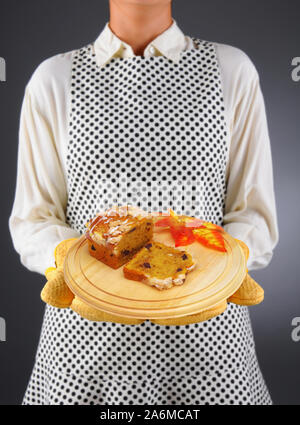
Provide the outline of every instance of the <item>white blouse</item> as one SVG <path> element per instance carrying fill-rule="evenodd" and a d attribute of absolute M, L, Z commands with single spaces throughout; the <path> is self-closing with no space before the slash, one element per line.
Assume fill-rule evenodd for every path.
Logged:
<path fill-rule="evenodd" d="M 64 239 L 81 236 L 78 232 L 67 225 L 65 213 L 68 198 L 66 166 L 71 72 L 72 60 L 75 50 L 49 58 L 41 63 L 35 71 L 26 87 L 21 113 L 19 136 L 16 189 L 14 202 L 9 220 L 9 228 L 14 247 L 20 256 L 20 261 L 28 270 L 44 274 L 47 267 L 54 266 L 54 247 Z M 220 66 L 228 131 L 229 155 L 226 174 L 227 182 L 227 194 L 224 221 L 224 229 L 233 236 L 245 242 L 249 248 L 250 254 L 247 264 L 249 271 L 266 267 L 270 262 L 279 238 L 274 188 L 271 150 L 264 102 L 256 69 L 247 55 L 239 49 L 223 44 L 215 43 Z M 144 51 L 144 56 L 163 55 L 177 62 L 182 51 L 193 47 L 193 39 L 183 34 L 173 18 L 173 24 L 150 43 Z M 133 57 L 134 53 L 131 46 L 119 39 L 111 30 L 108 21 L 93 46 L 98 66 L 103 66 L 113 57 Z"/>

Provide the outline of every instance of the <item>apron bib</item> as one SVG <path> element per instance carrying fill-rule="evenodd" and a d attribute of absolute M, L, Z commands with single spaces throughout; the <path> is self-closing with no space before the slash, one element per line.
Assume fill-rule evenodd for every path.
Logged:
<path fill-rule="evenodd" d="M 76 51 L 72 69 L 69 139 L 67 155 L 68 189 L 69 194 L 66 215 L 68 224 L 82 234 L 85 230 L 85 223 L 98 212 L 114 205 L 134 204 L 146 210 L 165 211 L 170 207 L 179 214 L 187 214 L 222 225 L 226 195 L 226 167 L 229 149 L 220 72 L 215 48 L 212 43 L 193 38 L 195 49 L 182 52 L 180 61 L 177 65 L 164 56 L 123 58 L 114 58 L 102 68 L 97 66 L 92 44 Z M 271 404 L 270 398 L 257 362 L 248 308 L 229 304 L 227 310 L 221 315 L 207 322 L 182 326 L 160 326 L 147 321 L 140 325 L 126 325 L 102 322 L 90 322 L 68 309 L 62 310 L 47 306 L 34 370 L 24 400 L 24 404 L 34 404 L 33 399 L 45 404 Z"/>
<path fill-rule="evenodd" d="M 222 225 L 226 188 L 225 176 L 228 153 L 227 136 L 220 76 L 215 49 L 212 44 L 197 40 L 197 49 L 183 52 L 178 65 L 163 56 L 123 58 L 114 58 L 102 68 L 98 68 L 91 46 L 81 50 L 74 59 L 69 147 L 67 160 L 69 197 L 67 211 L 67 220 L 72 227 L 83 232 L 85 222 L 100 210 L 108 208 L 118 201 L 120 205 L 129 203 L 147 209 L 167 211 L 169 206 L 179 213 L 196 216 Z"/>

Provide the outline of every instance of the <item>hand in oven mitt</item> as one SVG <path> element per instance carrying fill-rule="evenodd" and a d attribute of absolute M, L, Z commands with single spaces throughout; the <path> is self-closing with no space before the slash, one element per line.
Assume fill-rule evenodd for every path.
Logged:
<path fill-rule="evenodd" d="M 70 308 L 84 318 L 93 321 L 99 321 L 112 322 L 124 324 L 140 324 L 144 322 L 144 319 L 133 319 L 119 316 L 100 311 L 86 304 L 73 294 L 65 282 L 63 268 L 64 260 L 68 250 L 79 238 L 71 238 L 62 241 L 56 247 L 54 252 L 56 268 L 52 267 L 46 269 L 45 274 L 47 281 L 41 293 L 41 299 L 48 304 L 58 308 Z M 239 289 L 227 300 L 212 308 L 197 314 L 171 319 L 151 319 L 151 322 L 160 325 L 184 325 L 206 321 L 222 313 L 226 310 L 228 302 L 248 306 L 258 304 L 263 301 L 264 295 L 263 289 L 247 273 L 243 282 Z M 249 250 L 246 244 L 240 240 L 236 239 L 244 251 L 247 261 L 249 256 Z"/>
<path fill-rule="evenodd" d="M 231 297 L 212 308 L 197 314 L 181 317 L 174 319 L 153 319 L 152 322 L 161 325 L 185 325 L 205 321 L 222 314 L 226 310 L 228 302 L 234 303 L 238 305 L 247 306 L 256 305 L 262 302 L 264 298 L 264 291 L 260 285 L 248 274 L 248 268 L 247 273 L 240 287 Z M 246 244 L 242 241 L 235 238 L 235 239 L 240 245 L 244 252 L 247 261 L 249 257 L 249 250 Z"/>
<path fill-rule="evenodd" d="M 68 251 L 78 238 L 72 238 L 61 241 L 55 248 L 54 253 L 56 268 L 52 267 L 46 269 L 45 274 L 47 281 L 41 293 L 41 299 L 46 303 L 54 307 L 61 308 L 70 308 L 84 318 L 93 321 L 102 321 L 126 324 L 139 324 L 145 321 L 142 319 L 132 319 L 109 314 L 98 310 L 91 307 L 76 297 L 71 291 L 65 282 L 63 267 L 65 257 Z"/>

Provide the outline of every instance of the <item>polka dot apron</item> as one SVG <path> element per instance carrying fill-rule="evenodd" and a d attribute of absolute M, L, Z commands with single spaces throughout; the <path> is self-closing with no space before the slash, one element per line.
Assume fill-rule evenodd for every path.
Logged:
<path fill-rule="evenodd" d="M 72 71 L 69 140 L 67 157 L 68 189 L 67 222 L 83 234 L 85 222 L 97 212 L 116 204 L 132 204 L 148 210 L 165 211 L 170 207 L 178 213 L 191 215 L 222 225 L 226 193 L 225 173 L 228 156 L 227 134 L 219 66 L 214 45 L 194 38 L 194 49 L 182 52 L 180 62 L 176 64 L 164 56 L 123 58 L 114 58 L 101 68 L 97 65 L 92 44 L 75 51 Z M 272 403 L 257 361 L 248 308 L 230 304 L 227 310 L 220 316 L 203 323 L 180 326 L 160 326 L 147 321 L 139 325 L 129 325 L 88 321 L 69 309 L 57 309 L 47 305 L 34 367 L 22 404 L 94 404 L 98 405 L 151 404 L 268 404 Z"/>

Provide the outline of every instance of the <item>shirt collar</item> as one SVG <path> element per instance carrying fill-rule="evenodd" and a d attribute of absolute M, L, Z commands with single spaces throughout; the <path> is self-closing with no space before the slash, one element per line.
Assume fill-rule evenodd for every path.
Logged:
<path fill-rule="evenodd" d="M 181 53 L 186 47 L 186 37 L 178 26 L 176 21 L 173 19 L 172 25 L 148 44 L 144 51 L 144 54 L 147 58 L 151 53 L 150 47 L 153 46 L 156 50 L 155 55 L 163 55 L 176 63 L 178 63 L 180 59 Z M 126 48 L 127 55 L 134 56 L 134 53 L 132 47 L 117 37 L 112 31 L 109 26 L 109 22 L 107 22 L 94 44 L 94 48 L 96 57 L 97 64 L 101 67 L 105 65 L 112 57 L 120 56 L 121 52 L 124 47 Z"/>

